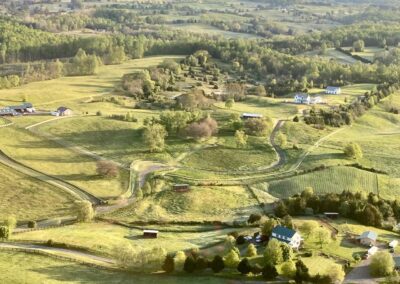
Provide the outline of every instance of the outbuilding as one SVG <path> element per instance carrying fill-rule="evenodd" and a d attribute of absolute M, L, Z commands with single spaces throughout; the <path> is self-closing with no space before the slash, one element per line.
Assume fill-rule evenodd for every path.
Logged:
<path fill-rule="evenodd" d="M 66 107 L 59 107 L 57 110 L 58 116 L 68 116 L 72 115 L 72 110 Z"/>
<path fill-rule="evenodd" d="M 157 238 L 158 236 L 158 231 L 156 230 L 143 230 L 143 237 L 146 238 Z"/>
<path fill-rule="evenodd" d="M 243 113 L 241 116 L 242 119 L 260 118 L 264 117 L 263 116 L 262 114 L 252 113 Z"/>
<path fill-rule="evenodd" d="M 364 245 L 371 246 L 375 245 L 378 236 L 377 233 L 376 233 L 372 231 L 365 231 L 367 232 L 363 232 L 359 237 L 356 238 L 360 241 L 360 243 Z"/>
<path fill-rule="evenodd" d="M 188 184 L 174 184 L 173 186 L 173 190 L 177 192 L 186 192 L 190 190 L 190 185 Z"/>

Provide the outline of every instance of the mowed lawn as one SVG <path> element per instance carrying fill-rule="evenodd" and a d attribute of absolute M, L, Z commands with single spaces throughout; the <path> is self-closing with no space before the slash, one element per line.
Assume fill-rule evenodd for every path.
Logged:
<path fill-rule="evenodd" d="M 67 283 L 76 284 L 80 283 L 105 284 L 115 283 L 124 284 L 182 284 L 191 282 L 194 279 L 189 276 L 168 276 L 163 274 L 159 275 L 136 275 L 131 273 L 117 272 L 92 267 L 68 261 L 61 260 L 50 257 L 40 255 L 18 252 L 1 251 L 0 256 L 0 283 L 8 284 L 37 283 L 56 284 Z M 210 276 L 196 276 L 196 283 L 207 284 L 218 284 L 226 283 L 226 279 L 223 279 Z"/>
<path fill-rule="evenodd" d="M 47 242 L 50 239 L 55 242 L 67 244 L 84 248 L 96 253 L 108 255 L 112 255 L 115 247 L 129 244 L 139 251 L 156 247 L 160 247 L 165 249 L 170 252 L 205 246 L 222 241 L 230 231 L 234 229 L 219 229 L 217 226 L 214 231 L 198 232 L 160 232 L 157 239 L 142 238 L 143 230 L 126 228 L 121 226 L 98 222 L 99 223 L 84 223 L 46 230 L 34 231 L 17 234 L 12 237 L 15 240 L 31 240 Z"/>
<path fill-rule="evenodd" d="M 38 220 L 47 218 L 74 215 L 73 203 L 74 199 L 71 195 L 51 185 L 20 173 L 12 169 L 0 164 L 0 221 L 11 215 L 15 216 L 19 221 Z"/>
<path fill-rule="evenodd" d="M 125 222 L 140 221 L 152 221 L 156 220 L 169 221 L 221 221 L 246 220 L 251 213 L 260 212 L 261 209 L 257 201 L 249 190 L 244 187 L 236 186 L 229 186 L 209 187 L 205 186 L 203 187 L 191 187 L 190 191 L 183 193 L 179 193 L 168 189 L 158 193 L 153 194 L 124 208 L 110 214 L 108 217 Z"/>

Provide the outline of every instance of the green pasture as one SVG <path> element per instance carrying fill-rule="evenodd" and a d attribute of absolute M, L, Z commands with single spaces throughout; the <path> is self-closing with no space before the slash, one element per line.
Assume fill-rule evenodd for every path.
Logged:
<path fill-rule="evenodd" d="M 62 243 L 87 249 L 93 252 L 112 256 L 115 246 L 131 245 L 139 251 L 156 247 L 161 247 L 170 252 L 198 247 L 200 248 L 223 240 L 232 229 L 218 229 L 216 226 L 215 230 L 202 232 L 182 232 L 176 231 L 160 232 L 157 239 L 142 238 L 143 230 L 126 228 L 126 227 L 97 222 L 98 223 L 88 223 L 76 224 L 64 227 L 45 230 L 27 232 L 14 235 L 13 240 L 26 240 L 47 242 L 50 238 L 53 242 Z M 146 228 L 151 228 L 151 226 L 147 226 Z"/>
<path fill-rule="evenodd" d="M 272 148 L 268 143 L 268 138 L 250 137 L 246 148 L 238 148 L 237 149 L 233 135 L 230 137 L 220 137 L 218 146 L 204 148 L 188 155 L 181 163 L 188 168 L 195 169 L 197 168 L 214 171 L 248 171 L 261 169 L 270 166 L 277 158 L 275 153 Z"/>
<path fill-rule="evenodd" d="M 127 190 L 128 184 L 128 173 L 122 170 L 118 178 L 106 179 L 98 176 L 96 172 L 96 159 L 81 154 L 50 140 L 41 137 L 26 130 L 14 127 L 0 128 L 0 142 L 2 146 L 2 150 L 8 155 L 20 162 L 42 172 L 62 179 L 83 188 L 96 196 L 106 198 L 115 197 L 120 195 Z"/>
<path fill-rule="evenodd" d="M 46 256 L 27 253 L 17 252 L 1 251 L 0 256 L 0 282 L 6 284 L 40 283 L 53 284 L 69 283 L 73 284 L 84 283 L 102 283 L 106 284 L 113 283 L 126 284 L 130 283 L 145 284 L 180 284 L 191 282 L 193 278 L 185 275 L 179 276 L 170 276 L 162 274 L 146 275 L 138 275 L 126 272 L 127 273 L 101 269 L 79 264 L 74 262 L 61 260 Z M 226 279 L 218 278 L 210 276 L 196 276 L 196 283 L 207 284 L 213 284 L 226 283 Z"/>
<path fill-rule="evenodd" d="M 206 34 L 212 36 L 221 36 L 231 38 L 257 39 L 259 37 L 258 36 L 251 34 L 234 32 L 222 30 L 207 24 L 172 24 L 167 26 L 168 27 L 175 30 L 188 32 L 188 31 L 193 33 Z"/>
<path fill-rule="evenodd" d="M 74 214 L 73 202 L 74 198 L 70 195 L 55 187 L 43 182 L 20 173 L 0 163 L 0 221 L 10 215 L 14 216 L 20 221 L 36 220 L 48 218 L 66 216 Z"/>
<path fill-rule="evenodd" d="M 360 144 L 364 155 L 360 161 L 364 166 L 371 167 L 387 172 L 393 180 L 400 177 L 399 162 L 400 149 L 398 146 L 400 131 L 399 123 L 400 119 L 399 115 L 393 114 L 387 111 L 386 103 L 396 107 L 400 107 L 400 98 L 398 94 L 395 94 L 386 99 L 380 104 L 376 106 L 354 122 L 352 127 L 348 127 L 336 135 L 332 136 L 310 155 L 305 160 L 302 167 L 309 168 L 320 164 L 333 165 L 341 164 L 345 162 L 356 162 L 351 160 L 345 160 L 343 156 L 343 148 L 347 143 L 354 142 Z"/>
<path fill-rule="evenodd" d="M 349 167 L 333 167 L 325 170 L 308 173 L 280 180 L 272 181 L 269 184 L 268 191 L 272 196 L 280 198 L 287 198 L 302 192 L 307 187 L 313 187 L 315 194 L 340 193 L 343 191 L 350 191 L 354 192 L 361 191 L 377 193 L 378 192 L 377 188 L 378 184 L 377 181 L 378 177 L 377 174 Z"/>
<path fill-rule="evenodd" d="M 230 221 L 242 219 L 247 219 L 250 214 L 261 210 L 256 199 L 248 189 L 240 186 L 212 186 L 196 187 L 192 186 L 189 192 L 181 193 L 170 190 L 165 190 L 151 195 L 126 207 L 109 214 L 107 216 L 113 219 L 126 222 L 159 220 L 160 221 Z"/>

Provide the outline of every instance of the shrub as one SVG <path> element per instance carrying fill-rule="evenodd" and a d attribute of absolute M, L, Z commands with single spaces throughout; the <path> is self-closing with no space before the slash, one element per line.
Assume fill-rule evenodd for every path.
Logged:
<path fill-rule="evenodd" d="M 96 170 L 99 175 L 105 177 L 110 178 L 118 176 L 119 171 L 118 166 L 117 164 L 111 161 L 99 160 L 101 161 L 98 161 L 96 166 L 97 166 Z"/>
<path fill-rule="evenodd" d="M 225 265 L 222 257 L 218 255 L 216 255 L 212 261 L 211 260 L 210 266 L 213 272 L 216 273 L 221 272 L 225 267 Z"/>
<path fill-rule="evenodd" d="M 196 262 L 194 258 L 192 257 L 194 256 L 189 255 L 186 259 L 184 265 L 184 267 L 183 268 L 185 272 L 192 273 L 195 271 L 196 267 Z"/>
<path fill-rule="evenodd" d="M 243 258 L 245 259 L 241 260 L 237 267 L 237 269 L 241 274 L 246 275 L 250 273 L 252 269 L 252 268 L 249 262 L 248 258 Z"/>
<path fill-rule="evenodd" d="M 274 265 L 268 264 L 263 268 L 262 273 L 262 275 L 265 280 L 274 280 L 278 275 L 278 273 Z"/>
<path fill-rule="evenodd" d="M 37 225 L 36 221 L 28 221 L 28 225 L 27 223 L 28 228 L 36 228 L 37 226 Z"/>
<path fill-rule="evenodd" d="M 175 264 L 174 259 L 171 255 L 167 255 L 166 257 L 163 265 L 162 268 L 166 273 L 172 273 L 175 269 Z"/>

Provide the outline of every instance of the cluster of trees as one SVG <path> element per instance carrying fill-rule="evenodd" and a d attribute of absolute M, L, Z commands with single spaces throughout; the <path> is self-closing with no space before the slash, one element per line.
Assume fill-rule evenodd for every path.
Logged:
<path fill-rule="evenodd" d="M 97 73 L 98 69 L 98 67 L 102 64 L 102 60 L 97 56 L 93 54 L 94 55 L 87 54 L 84 49 L 79 49 L 76 55 L 66 64 L 65 65 L 65 73 L 70 76 L 92 75 Z"/>
<path fill-rule="evenodd" d="M 341 194 L 331 193 L 323 195 L 315 195 L 312 188 L 308 188 L 300 194 L 295 195 L 291 198 L 278 201 L 275 205 L 274 211 L 277 216 L 285 216 L 289 214 L 293 216 L 298 215 L 304 215 L 310 208 L 314 214 L 329 212 L 337 212 L 342 216 L 347 218 L 354 219 L 365 225 L 378 227 L 391 226 L 400 220 L 400 201 L 396 200 L 391 201 L 382 199 L 377 194 L 361 192 L 353 193 L 345 190 Z"/>
<path fill-rule="evenodd" d="M 190 111 L 163 111 L 158 119 L 154 117 L 150 120 L 146 120 L 142 136 L 144 142 L 148 147 L 151 152 L 159 152 L 164 150 L 165 146 L 165 138 L 168 136 L 176 136 L 176 135 L 198 139 L 208 138 L 218 133 L 218 124 L 216 120 L 207 115 L 205 116 L 202 112 L 198 111 L 188 112 Z"/>
<path fill-rule="evenodd" d="M 228 235 L 225 241 L 225 249 L 224 256 L 217 255 L 211 260 L 200 255 L 198 249 L 193 249 L 186 255 L 182 250 L 173 255 L 167 255 L 161 268 L 168 273 L 176 271 L 184 271 L 188 273 L 202 272 L 207 269 L 211 269 L 214 273 L 218 273 L 222 271 L 226 268 L 235 269 L 244 275 L 251 274 L 255 276 L 260 275 L 266 280 L 273 280 L 279 275 L 276 266 L 281 265 L 281 275 L 294 280 L 298 283 L 306 282 L 311 283 L 336 283 L 343 280 L 345 273 L 340 265 L 333 265 L 327 269 L 325 275 L 317 275 L 312 277 L 309 273 L 308 269 L 301 260 L 294 260 L 294 255 L 290 246 L 275 239 L 271 239 L 264 250 L 263 265 L 250 263 L 249 259 L 258 255 L 257 249 L 254 244 L 249 244 L 242 257 L 236 245 L 243 245 L 245 241 L 242 235 Z"/>
<path fill-rule="evenodd" d="M 381 100 L 395 92 L 400 87 L 398 83 L 394 84 L 381 84 L 377 86 L 377 88 L 371 91 L 360 97 L 355 101 L 350 104 L 346 105 L 342 105 L 337 108 L 329 110 L 325 110 L 321 109 L 318 110 L 312 109 L 304 118 L 305 123 L 314 125 L 322 128 L 326 125 L 335 127 L 339 127 L 343 125 L 350 125 L 354 119 L 362 115 L 369 109 L 381 101 Z"/>
<path fill-rule="evenodd" d="M 16 218 L 13 216 L 9 216 L 4 220 L 3 221 L 1 226 L 0 224 L 0 240 L 8 240 L 10 237 L 14 229 L 16 228 L 17 222 Z"/>

